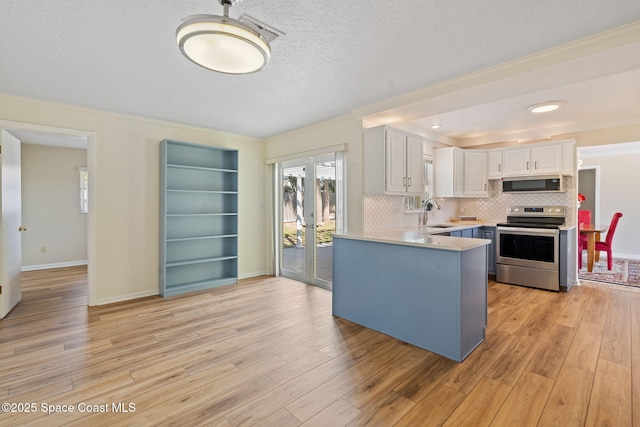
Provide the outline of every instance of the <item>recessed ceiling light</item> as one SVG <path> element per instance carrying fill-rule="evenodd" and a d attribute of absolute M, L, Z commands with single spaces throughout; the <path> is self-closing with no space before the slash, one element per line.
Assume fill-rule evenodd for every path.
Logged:
<path fill-rule="evenodd" d="M 433 123 L 435 124 L 432 124 L 431 128 L 435 130 L 435 129 L 439 129 L 441 126 L 441 125 L 437 123 Z"/>
<path fill-rule="evenodd" d="M 537 104 L 529 106 L 528 110 L 533 113 L 541 113 L 553 111 L 557 110 L 563 103 L 562 101 L 551 101 Z"/>

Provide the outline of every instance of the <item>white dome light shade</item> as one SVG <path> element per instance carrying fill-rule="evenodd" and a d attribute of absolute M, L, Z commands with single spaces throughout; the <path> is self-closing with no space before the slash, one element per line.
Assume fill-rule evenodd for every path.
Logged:
<path fill-rule="evenodd" d="M 230 18 L 213 15 L 200 15 L 183 23 L 176 31 L 177 42 L 182 53 L 191 61 L 205 68 L 222 73 L 233 74 L 245 74 L 260 71 L 266 67 L 270 58 L 270 46 L 257 32 L 241 22 Z"/>

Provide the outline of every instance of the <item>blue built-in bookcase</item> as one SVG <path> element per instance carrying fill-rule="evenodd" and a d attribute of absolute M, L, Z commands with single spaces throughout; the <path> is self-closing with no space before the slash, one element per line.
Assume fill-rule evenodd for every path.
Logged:
<path fill-rule="evenodd" d="M 169 140 L 162 140 L 160 146 L 160 292 L 163 297 L 237 283 L 238 279 L 238 151 Z"/>

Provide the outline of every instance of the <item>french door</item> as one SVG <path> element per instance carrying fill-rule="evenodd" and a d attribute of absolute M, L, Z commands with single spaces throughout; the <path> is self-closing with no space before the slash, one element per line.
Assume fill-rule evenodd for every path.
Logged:
<path fill-rule="evenodd" d="M 330 289 L 332 281 L 332 259 L 333 233 L 340 228 L 341 220 L 338 216 L 342 214 L 341 201 L 341 186 L 336 178 L 336 154 L 323 155 L 279 163 L 279 216 L 280 220 L 277 243 L 279 247 L 280 273 L 284 276 Z"/>

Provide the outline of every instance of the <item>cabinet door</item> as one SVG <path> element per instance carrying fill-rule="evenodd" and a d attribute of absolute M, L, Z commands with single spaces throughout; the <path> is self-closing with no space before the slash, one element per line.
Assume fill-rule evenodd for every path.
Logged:
<path fill-rule="evenodd" d="M 418 138 L 407 136 L 406 149 L 407 155 L 406 164 L 407 168 L 406 172 L 407 180 L 407 194 L 413 194 L 418 195 L 422 194 L 424 187 L 423 183 L 424 181 L 423 150 L 423 141 Z"/>
<path fill-rule="evenodd" d="M 479 237 L 493 241 L 487 248 L 487 268 L 489 274 L 496 274 L 496 270 L 495 235 L 495 228 L 487 228 L 483 227 Z"/>
<path fill-rule="evenodd" d="M 459 148 L 454 151 L 454 186 L 453 191 L 454 195 L 459 196 L 463 196 L 464 174 L 465 174 L 464 165 L 465 152 Z"/>
<path fill-rule="evenodd" d="M 406 137 L 402 134 L 387 130 L 385 146 L 386 153 L 385 172 L 385 194 L 396 194 L 400 195 L 405 194 L 406 184 Z"/>
<path fill-rule="evenodd" d="M 503 163 L 502 154 L 502 150 L 498 150 L 494 151 L 488 151 L 488 178 L 491 179 L 501 178 L 503 175 L 502 161 Z"/>
<path fill-rule="evenodd" d="M 464 154 L 464 194 L 468 196 L 487 196 L 487 156 L 486 152 L 480 152 L 466 151 Z"/>
<path fill-rule="evenodd" d="M 531 161 L 530 156 L 531 151 L 530 148 L 523 148 L 519 149 L 515 149 L 503 150 L 504 176 L 516 176 L 529 175 L 531 172 L 530 166 Z"/>
<path fill-rule="evenodd" d="M 435 197 L 458 197 L 463 195 L 464 163 L 464 150 L 452 147 L 434 150 L 435 193 Z"/>
<path fill-rule="evenodd" d="M 532 167 L 532 174 L 541 174 L 562 173 L 562 145 L 544 145 L 546 146 L 531 147 Z"/>
<path fill-rule="evenodd" d="M 475 229 L 470 228 L 468 229 L 464 229 L 459 232 L 461 232 L 461 236 L 459 237 L 472 238 L 473 238 L 473 230 Z"/>

